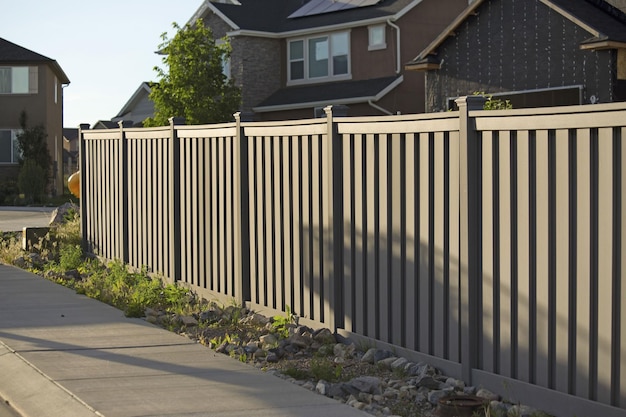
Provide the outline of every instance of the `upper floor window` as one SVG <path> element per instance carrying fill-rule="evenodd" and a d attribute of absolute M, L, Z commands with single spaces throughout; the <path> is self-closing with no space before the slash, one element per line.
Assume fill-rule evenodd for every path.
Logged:
<path fill-rule="evenodd" d="M 29 94 L 29 67 L 0 67 L 0 94 Z"/>
<path fill-rule="evenodd" d="M 384 24 L 380 25 L 368 26 L 369 41 L 368 50 L 373 50 L 382 49 L 386 48 L 386 38 L 385 25 Z"/>
<path fill-rule="evenodd" d="M 17 135 L 19 134 L 20 130 L 0 130 L 0 163 L 17 163 L 20 155 L 18 147 Z"/>
<path fill-rule="evenodd" d="M 349 32 L 340 32 L 329 35 L 317 36 L 289 41 L 288 46 L 288 70 L 290 82 L 322 81 L 331 78 L 350 78 L 349 45 Z"/>

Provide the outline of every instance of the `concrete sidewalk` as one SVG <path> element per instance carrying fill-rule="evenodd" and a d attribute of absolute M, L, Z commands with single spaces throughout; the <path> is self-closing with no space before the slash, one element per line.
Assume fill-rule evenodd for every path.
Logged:
<path fill-rule="evenodd" d="M 213 351 L 188 339 L 149 324 L 140 319 L 125 318 L 121 311 L 27 272 L 0 264 L 0 397 L 4 398 L 25 417 L 56 417 L 95 416 L 117 417 L 136 416 L 265 416 L 280 417 L 295 416 L 362 417 L 368 414 L 305 389 Z"/>

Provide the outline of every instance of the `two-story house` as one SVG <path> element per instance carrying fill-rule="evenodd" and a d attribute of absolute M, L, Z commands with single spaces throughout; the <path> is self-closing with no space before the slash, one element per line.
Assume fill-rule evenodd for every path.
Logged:
<path fill-rule="evenodd" d="M 453 107 L 455 98 L 475 92 L 491 93 L 495 98 L 510 100 L 514 108 L 587 104 L 626 101 L 626 13 L 626 2 L 622 0 L 476 0 L 431 43 L 406 65 L 406 69 L 420 71 L 426 74 L 426 112 L 446 110 Z"/>
<path fill-rule="evenodd" d="M 193 25 L 199 17 L 211 28 L 216 39 L 227 37 L 232 45 L 232 54 L 226 69 L 242 89 L 242 111 L 253 113 L 257 120 L 276 120 L 314 117 L 326 105 L 347 105 L 349 116 L 424 112 L 424 77 L 422 73 L 404 71 L 403 64 L 413 57 L 416 50 L 426 46 L 468 5 L 467 0 L 223 0 L 219 2 L 205 1 L 188 22 Z"/>
<path fill-rule="evenodd" d="M 63 174 L 62 166 L 63 144 L 63 86 L 69 84 L 70 80 L 56 61 L 4 39 L 0 38 L 0 181 L 8 178 L 15 179 L 19 173 L 17 141 L 17 135 L 21 129 L 19 121 L 21 112 L 26 111 L 28 127 L 43 125 L 47 135 L 48 147 L 53 164 L 49 185 L 51 194 L 63 193 Z"/>

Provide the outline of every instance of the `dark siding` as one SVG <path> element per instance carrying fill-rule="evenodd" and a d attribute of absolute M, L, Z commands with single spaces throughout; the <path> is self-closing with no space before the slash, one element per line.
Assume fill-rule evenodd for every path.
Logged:
<path fill-rule="evenodd" d="M 479 91 L 490 93 L 540 89 L 576 85 L 584 85 L 583 101 L 587 103 L 593 94 L 602 102 L 615 101 L 613 84 L 616 61 L 614 51 L 584 51 L 579 48 L 580 43 L 591 36 L 590 34 L 537 0 L 525 1 L 490 0 L 479 8 L 477 14 L 468 18 L 441 46 L 438 51 L 443 62 L 441 70 L 427 72 L 427 90 L 426 99 L 427 111 L 446 110 L 447 97 L 456 97 Z"/>

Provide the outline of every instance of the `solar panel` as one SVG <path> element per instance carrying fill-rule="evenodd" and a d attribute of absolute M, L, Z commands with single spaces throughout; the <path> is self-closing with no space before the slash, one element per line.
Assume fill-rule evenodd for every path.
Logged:
<path fill-rule="evenodd" d="M 287 17 L 292 18 L 309 16 L 349 9 L 369 6 L 377 4 L 380 0 L 311 0 Z"/>

